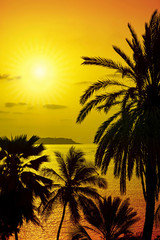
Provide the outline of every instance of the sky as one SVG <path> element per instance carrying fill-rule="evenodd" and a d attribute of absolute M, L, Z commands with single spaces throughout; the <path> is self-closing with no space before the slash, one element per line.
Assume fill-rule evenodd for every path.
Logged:
<path fill-rule="evenodd" d="M 82 107 L 79 102 L 80 96 L 84 93 L 85 89 L 93 83 L 111 76 L 114 72 L 104 68 L 95 66 L 87 66 L 81 65 L 83 56 L 93 57 L 97 56 L 109 58 L 120 61 L 113 49 L 112 45 L 118 46 L 130 54 L 125 38 L 130 38 L 127 22 L 131 23 L 140 38 L 144 31 L 144 23 L 149 21 L 151 15 L 155 9 L 160 10 L 160 2 L 157 0 L 136 0 L 132 1 L 128 0 L 61 0 L 0 0 L 1 11 L 0 18 L 0 73 L 1 77 L 0 82 L 0 123 L 1 129 L 0 136 L 13 136 L 23 134 L 27 134 L 28 136 L 37 135 L 40 137 L 60 137 L 71 138 L 77 142 L 86 143 L 92 143 L 98 126 L 108 117 L 106 115 L 92 111 L 81 124 L 76 124 L 76 119 Z"/>

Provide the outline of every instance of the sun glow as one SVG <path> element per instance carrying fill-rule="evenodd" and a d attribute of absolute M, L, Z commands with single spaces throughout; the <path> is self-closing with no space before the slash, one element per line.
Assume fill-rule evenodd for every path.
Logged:
<path fill-rule="evenodd" d="M 15 54 L 10 61 L 11 63 L 11 75 L 19 76 L 19 80 L 15 83 L 15 87 L 11 88 L 17 90 L 16 96 L 21 95 L 21 101 L 25 101 L 33 103 L 40 103 L 44 104 L 52 102 L 58 100 L 58 97 L 62 97 L 62 92 L 66 90 L 67 83 L 65 85 L 66 78 L 66 74 L 68 70 L 66 67 L 66 63 L 63 59 L 63 57 L 58 54 L 50 47 L 43 47 L 45 46 L 34 44 L 36 45 L 21 47 Z"/>
<path fill-rule="evenodd" d="M 31 75 L 28 77 L 32 78 L 33 82 L 35 80 L 42 81 L 40 80 L 46 80 L 50 77 L 54 78 L 54 74 L 55 70 L 53 70 L 53 66 L 52 61 L 51 61 L 48 59 L 39 59 L 36 57 L 37 58 L 29 59 L 27 63 L 27 60 L 25 65 L 24 63 L 23 70 L 23 71 L 27 73 L 24 74 Z"/>
<path fill-rule="evenodd" d="M 45 66 L 35 66 L 35 68 L 33 70 L 33 74 L 36 78 L 40 80 L 44 78 L 47 72 L 47 71 Z"/>

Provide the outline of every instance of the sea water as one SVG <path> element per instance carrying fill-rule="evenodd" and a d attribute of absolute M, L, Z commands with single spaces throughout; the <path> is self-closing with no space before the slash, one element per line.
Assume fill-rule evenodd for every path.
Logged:
<path fill-rule="evenodd" d="M 133 226 L 132 230 L 134 234 L 142 232 L 143 228 L 145 212 L 145 203 L 142 192 L 141 181 L 133 174 L 131 181 L 127 181 L 127 190 L 125 195 L 120 195 L 120 188 L 119 179 L 115 179 L 113 175 L 113 166 L 114 168 L 113 162 L 111 162 L 108 169 L 106 176 L 105 175 L 108 185 L 106 190 L 100 191 L 100 194 L 105 195 L 107 198 L 110 194 L 114 197 L 120 196 L 123 200 L 129 197 L 131 206 L 135 210 L 140 218 L 140 221 Z M 27 239 L 36 240 L 55 240 L 62 212 L 62 205 L 56 205 L 52 213 L 45 222 L 42 218 L 42 226 L 40 227 L 36 226 L 31 223 L 24 224 L 21 228 L 19 235 L 19 240 L 29 240 Z M 54 153 L 58 151 L 65 157 L 66 154 L 71 146 L 73 146 L 77 149 L 81 150 L 85 153 L 85 157 L 87 161 L 94 163 L 94 157 L 96 150 L 96 145 L 92 144 L 86 144 L 66 145 L 60 144 L 62 145 L 45 145 L 46 149 L 43 153 L 48 155 L 50 161 L 46 165 L 47 167 L 51 167 L 58 172 L 58 167 Z M 74 224 L 70 220 L 69 213 L 67 210 L 61 232 L 60 239 L 63 240 L 67 240 L 71 239 L 71 235 L 75 228 Z M 160 228 L 154 228 L 153 233 L 153 238 L 160 234 Z M 93 234 L 91 233 L 93 240 L 101 239 L 99 235 Z M 14 237 L 10 237 L 10 240 L 14 240 Z"/>

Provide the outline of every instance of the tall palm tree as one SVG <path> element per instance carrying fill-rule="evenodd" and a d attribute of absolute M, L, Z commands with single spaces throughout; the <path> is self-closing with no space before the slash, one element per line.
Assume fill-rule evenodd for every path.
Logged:
<path fill-rule="evenodd" d="M 127 235 L 132 233 L 130 229 L 133 224 L 139 220 L 139 218 L 137 218 L 137 214 L 130 206 L 129 199 L 127 199 L 123 201 L 118 197 L 114 198 L 113 200 L 111 196 L 107 197 L 109 198 L 99 199 L 99 206 L 95 205 L 93 201 L 92 204 L 87 204 L 84 210 L 85 217 L 86 219 L 95 229 L 102 235 L 102 239 L 111 240 L 115 240 L 120 239 L 120 237 L 126 238 L 125 237 L 129 236 Z"/>
<path fill-rule="evenodd" d="M 34 223 L 38 224 L 40 223 L 36 215 L 36 206 L 34 202 L 34 198 L 39 198 L 44 205 L 49 195 L 49 188 L 51 185 L 52 181 L 49 179 L 40 175 L 38 171 L 42 163 L 48 162 L 47 156 L 39 156 L 44 149 L 42 145 L 35 145 L 36 141 L 40 138 L 33 136 L 28 140 L 26 135 L 22 136 L 18 136 L 14 138 L 9 139 L 6 137 L 0 138 L 0 158 L 1 162 L 0 169 L 0 207 L 1 205 L 0 214 L 0 231 L 6 229 L 10 234 L 14 232 L 16 240 L 18 240 L 18 232 L 20 227 L 26 219 L 26 222 L 31 221 Z"/>
<path fill-rule="evenodd" d="M 126 178 L 131 179 L 134 167 L 136 164 L 136 175 L 141 178 L 144 196 L 146 203 L 146 212 L 143 233 L 143 239 L 147 240 L 151 239 L 154 218 L 155 202 L 159 190 L 160 174 L 160 149 L 159 145 L 160 141 L 160 17 L 156 10 L 151 17 L 150 22 L 145 24 L 145 31 L 142 44 L 138 39 L 137 36 L 130 24 L 128 24 L 129 29 L 132 36 L 132 40 L 126 40 L 133 54 L 132 59 L 119 48 L 113 45 L 115 52 L 125 61 L 125 66 L 110 59 L 97 57 L 95 58 L 83 57 L 84 61 L 83 64 L 91 64 L 105 67 L 116 70 L 122 76 L 122 80 L 108 79 L 104 81 L 99 81 L 90 86 L 82 96 L 80 100 L 81 104 L 84 105 L 77 118 L 77 122 L 82 122 L 89 112 L 94 108 L 99 111 L 103 110 L 107 115 L 110 109 L 114 109 L 114 112 L 98 129 L 95 136 L 94 142 L 98 144 L 96 155 L 96 165 L 100 167 L 105 174 L 111 159 L 114 159 L 114 175 L 120 178 L 120 186 L 121 192 L 126 192 Z M 97 95 L 88 102 L 88 101 L 98 90 L 105 90 L 104 94 Z"/>
<path fill-rule="evenodd" d="M 71 147 L 65 159 L 63 157 L 60 152 L 55 152 L 57 162 L 59 166 L 59 174 L 52 169 L 44 169 L 44 173 L 52 175 L 56 182 L 52 184 L 53 190 L 51 193 L 50 198 L 48 202 L 42 212 L 44 215 L 49 216 L 56 205 L 57 201 L 61 203 L 63 207 L 62 215 L 57 234 L 57 240 L 59 240 L 62 225 L 65 215 L 67 205 L 70 210 L 71 214 L 71 218 L 75 223 L 80 219 L 79 206 L 83 207 L 84 203 L 90 198 L 98 198 L 100 196 L 95 188 L 91 187 L 92 185 L 96 185 L 101 188 L 106 188 L 106 180 L 98 175 L 96 168 L 92 166 L 86 165 L 83 152 L 75 149 L 74 147 Z"/>

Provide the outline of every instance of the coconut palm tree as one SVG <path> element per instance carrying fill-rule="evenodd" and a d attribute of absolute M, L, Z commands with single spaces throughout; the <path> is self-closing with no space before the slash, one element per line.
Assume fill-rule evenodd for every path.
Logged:
<path fill-rule="evenodd" d="M 132 238 L 133 236 L 131 229 L 130 229 L 139 219 L 136 212 L 130 207 L 130 203 L 128 197 L 127 199 L 123 201 L 118 197 L 113 198 L 110 196 L 107 198 L 99 199 L 99 203 L 98 206 L 92 201 L 88 202 L 85 207 L 83 207 L 85 219 L 87 220 L 91 227 L 87 226 L 79 226 L 79 231 L 74 234 L 72 239 L 80 239 L 83 237 L 87 239 L 91 239 L 85 229 L 88 229 L 95 232 L 99 235 L 101 239 L 111 240 L 126 239 L 130 239 L 132 234 Z"/>
<path fill-rule="evenodd" d="M 143 36 L 143 41 L 141 44 L 133 28 L 128 24 L 129 29 L 132 36 L 132 40 L 126 40 L 132 52 L 132 59 L 119 48 L 113 45 L 115 52 L 125 61 L 124 65 L 109 59 L 97 57 L 98 58 L 83 57 L 83 64 L 97 65 L 109 68 L 115 70 L 120 74 L 122 78 L 117 80 L 113 79 L 108 79 L 104 81 L 99 81 L 90 86 L 82 96 L 80 100 L 81 104 L 84 105 L 77 118 L 77 122 L 82 122 L 89 112 L 94 108 L 99 111 L 104 111 L 107 115 L 110 110 L 111 115 L 98 129 L 95 136 L 94 142 L 98 144 L 96 155 L 96 165 L 101 167 L 103 173 L 106 173 L 111 159 L 114 159 L 114 175 L 120 178 L 120 188 L 121 192 L 126 192 L 126 178 L 131 179 L 134 167 L 136 164 L 136 175 L 141 178 L 144 196 L 146 203 L 146 212 L 143 233 L 143 239 L 147 240 L 151 239 L 154 218 L 155 202 L 159 190 L 160 174 L 160 149 L 159 145 L 160 141 L 160 17 L 156 10 L 151 17 L 150 22 L 145 24 L 145 32 Z M 95 95 L 94 98 L 88 101 L 98 90 L 105 90 L 99 95 Z"/>
<path fill-rule="evenodd" d="M 98 208 L 97 206 L 93 201 L 92 204 L 87 204 L 85 208 L 83 208 L 84 210 L 84 214 L 87 221 L 93 226 L 93 230 L 96 229 L 101 235 L 103 240 L 115 240 L 120 239 L 120 237 L 126 238 L 128 235 L 132 233 L 130 229 L 132 225 L 140 219 L 138 217 L 137 219 L 137 214 L 130 206 L 129 199 L 127 199 L 123 201 L 118 197 L 114 198 L 113 200 L 111 196 L 107 197 L 109 198 L 99 199 L 99 204 Z"/>
<path fill-rule="evenodd" d="M 84 203 L 90 198 L 99 198 L 100 196 L 95 188 L 91 187 L 92 185 L 96 185 L 101 188 L 106 188 L 106 181 L 104 178 L 100 177 L 95 168 L 95 167 L 87 165 L 84 158 L 84 153 L 79 150 L 75 150 L 75 148 L 71 147 L 65 159 L 63 157 L 60 152 L 55 152 L 56 159 L 59 166 L 59 174 L 52 169 L 44 169 L 43 173 L 48 174 L 54 178 L 58 182 L 54 182 L 52 186 L 53 190 L 51 193 L 49 201 L 43 209 L 42 212 L 44 214 L 48 217 L 52 212 L 57 202 L 61 203 L 63 207 L 62 215 L 57 234 L 57 240 L 59 240 L 62 225 L 65 215 L 67 205 L 71 213 L 71 219 L 76 223 L 80 218 L 79 207 L 83 207 Z"/>
<path fill-rule="evenodd" d="M 40 138 L 33 136 L 28 140 L 26 135 L 18 136 L 10 139 L 6 137 L 0 138 L 0 158 L 1 162 L 0 169 L 0 207 L 1 205 L 0 214 L 0 230 L 3 234 L 5 228 L 7 236 L 7 230 L 10 234 L 14 232 L 16 240 L 18 240 L 18 232 L 21 225 L 22 225 L 25 219 L 26 222 L 31 221 L 34 223 L 41 224 L 36 216 L 36 206 L 34 202 L 34 198 L 39 198 L 44 205 L 49 195 L 49 188 L 52 182 L 51 180 L 47 178 L 40 175 L 38 171 L 42 163 L 48 162 L 47 156 L 39 156 L 45 148 L 41 145 L 35 145 L 36 141 Z"/>

